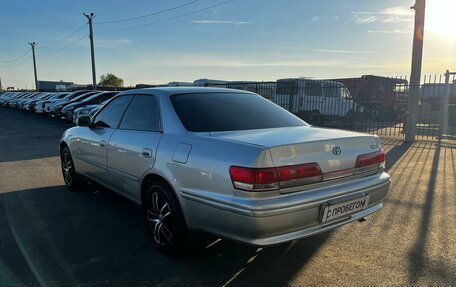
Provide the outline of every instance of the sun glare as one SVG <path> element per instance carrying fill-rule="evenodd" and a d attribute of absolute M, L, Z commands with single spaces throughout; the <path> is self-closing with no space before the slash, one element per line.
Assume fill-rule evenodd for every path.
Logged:
<path fill-rule="evenodd" d="M 426 3 L 426 11 L 425 30 L 439 37 L 451 40 L 456 40 L 456 0 L 428 0 Z"/>

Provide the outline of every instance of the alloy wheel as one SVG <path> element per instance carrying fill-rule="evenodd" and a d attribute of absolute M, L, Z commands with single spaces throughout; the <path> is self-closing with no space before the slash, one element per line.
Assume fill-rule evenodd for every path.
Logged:
<path fill-rule="evenodd" d="M 164 246 L 170 243 L 173 237 L 172 229 L 172 222 L 171 218 L 172 214 L 169 203 L 157 192 L 153 192 L 149 199 L 148 206 L 146 212 L 148 223 L 153 234 L 153 238 L 156 243 L 162 246 Z"/>
<path fill-rule="evenodd" d="M 61 164 L 62 162 L 62 168 L 64 180 L 66 184 L 67 185 L 71 185 L 73 182 L 72 170 L 73 166 L 72 160 L 70 155 L 66 150 L 63 152 Z"/>

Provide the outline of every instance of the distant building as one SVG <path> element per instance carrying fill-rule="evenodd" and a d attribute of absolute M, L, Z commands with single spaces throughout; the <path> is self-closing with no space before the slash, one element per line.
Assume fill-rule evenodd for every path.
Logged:
<path fill-rule="evenodd" d="M 194 86 L 204 87 L 211 86 L 219 85 L 222 86 L 227 84 L 229 82 L 227 81 L 222 80 L 206 79 L 197 79 L 199 80 L 195 80 L 193 83 Z"/>
<path fill-rule="evenodd" d="M 60 91 L 67 91 L 71 90 L 71 89 L 74 84 L 73 82 L 53 81 L 38 81 L 39 89 L 39 91 L 45 92 Z"/>
<path fill-rule="evenodd" d="M 155 85 L 147 84 L 136 84 L 135 88 L 140 89 L 144 88 L 148 88 L 155 87 Z"/>
<path fill-rule="evenodd" d="M 169 82 L 167 86 L 172 87 L 188 86 L 193 86 L 193 83 L 189 82 L 180 82 L 172 81 L 174 82 Z"/>

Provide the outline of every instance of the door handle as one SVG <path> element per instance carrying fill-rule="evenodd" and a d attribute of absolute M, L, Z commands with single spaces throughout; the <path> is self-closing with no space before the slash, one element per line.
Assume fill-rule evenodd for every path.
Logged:
<path fill-rule="evenodd" d="M 151 158 L 152 156 L 152 150 L 148 148 L 143 148 L 142 151 L 142 156 L 147 158 Z"/>
<path fill-rule="evenodd" d="M 105 140 L 101 140 L 99 143 L 100 147 L 105 147 L 106 143 L 106 141 Z"/>

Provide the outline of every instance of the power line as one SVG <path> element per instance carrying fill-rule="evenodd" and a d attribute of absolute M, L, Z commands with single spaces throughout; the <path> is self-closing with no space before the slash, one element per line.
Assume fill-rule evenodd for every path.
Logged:
<path fill-rule="evenodd" d="M 8 66 L 0 67 L 0 69 L 9 68 L 15 67 L 23 64 L 31 60 L 32 58 L 32 56 L 29 57 L 25 60 L 19 63 L 12 65 Z"/>
<path fill-rule="evenodd" d="M 55 50 L 47 52 L 42 54 L 38 54 L 37 57 L 47 56 L 47 55 L 55 53 L 67 48 L 77 43 L 83 39 L 84 38 L 88 36 L 88 34 L 84 34 L 83 36 L 72 42 Z"/>
<path fill-rule="evenodd" d="M 140 16 L 129 18 L 117 20 L 109 21 L 100 21 L 94 22 L 92 23 L 99 24 L 103 24 L 116 23 L 130 21 L 152 16 L 160 14 L 174 10 L 194 3 L 199 1 L 201 0 L 192 0 L 194 1 L 187 2 L 177 6 L 172 7 L 167 9 L 152 13 Z"/>
<path fill-rule="evenodd" d="M 9 63 L 14 62 L 24 57 L 29 54 L 31 50 L 29 48 L 25 53 L 20 56 L 13 59 L 7 60 L 0 60 L 0 62 L 5 63 Z"/>
<path fill-rule="evenodd" d="M 47 45 L 42 46 L 38 46 L 34 49 L 42 49 L 50 47 L 55 45 L 65 40 L 74 35 L 83 29 L 86 25 L 85 23 L 84 25 L 80 27 L 76 30 L 59 40 Z M 25 53 L 13 59 L 7 60 L 1 60 L 0 58 L 0 63 L 11 63 L 23 58 L 31 52 L 31 49 L 28 49 Z M 16 64 L 19 65 L 22 63 L 25 63 L 26 61 Z M 15 65 L 10 66 L 12 67 L 17 66 Z M 59 49 L 55 51 L 58 51 L 62 49 Z"/>
<path fill-rule="evenodd" d="M 164 22 L 184 17 L 189 15 L 198 13 L 213 8 L 235 1 L 236 0 L 229 0 L 227 1 L 200 9 L 192 11 L 172 17 L 166 18 L 158 21 L 146 23 L 144 24 L 132 26 L 111 30 L 103 31 L 95 33 L 96 34 L 102 34 L 115 32 L 127 30 L 147 26 Z"/>
<path fill-rule="evenodd" d="M 85 28 L 87 24 L 85 24 L 83 25 L 71 33 L 59 40 L 47 45 L 37 47 L 37 49 L 42 49 L 50 47 L 63 41 L 74 35 L 80 31 L 84 28 Z"/>

